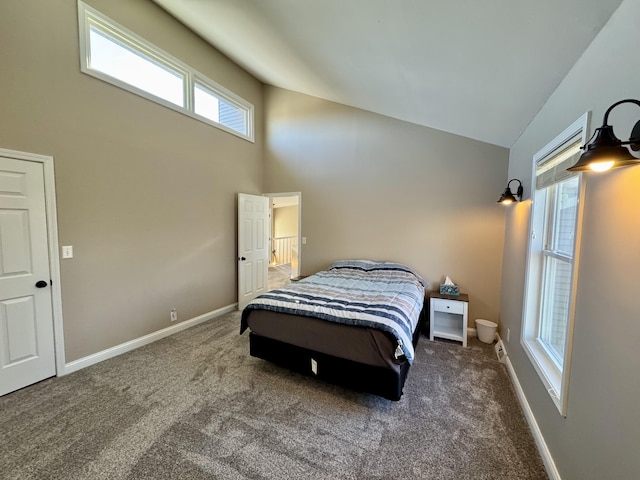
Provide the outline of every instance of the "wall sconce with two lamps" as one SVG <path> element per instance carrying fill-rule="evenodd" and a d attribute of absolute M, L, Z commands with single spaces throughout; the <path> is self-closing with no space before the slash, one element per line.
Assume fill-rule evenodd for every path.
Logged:
<path fill-rule="evenodd" d="M 612 126 L 608 124 L 608 118 L 611 111 L 620 104 L 631 103 L 640 106 L 640 100 L 626 99 L 617 102 L 610 106 L 605 112 L 602 126 L 596 130 L 590 140 L 580 149 L 584 150 L 577 163 L 566 170 L 579 172 L 586 171 L 603 172 L 615 168 L 636 165 L 640 165 L 640 159 L 632 155 L 628 148 L 634 151 L 640 151 L 640 120 L 636 123 L 632 130 L 629 140 L 623 142 L 615 136 Z M 519 179 L 511 179 L 508 183 L 506 188 L 497 203 L 504 204 L 509 204 L 522 199 L 523 189 Z M 516 180 L 519 184 L 515 196 L 510 188 L 510 184 Z"/>

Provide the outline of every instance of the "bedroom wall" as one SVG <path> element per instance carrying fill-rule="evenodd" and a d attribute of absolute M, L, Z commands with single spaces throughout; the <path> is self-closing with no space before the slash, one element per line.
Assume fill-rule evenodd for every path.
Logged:
<path fill-rule="evenodd" d="M 76 0 L 11 0 L 0 2 L 1 62 L 0 89 L 0 147 L 54 156 L 55 164 L 60 245 L 73 245 L 75 258 L 61 261 L 65 349 L 68 362 L 169 326 L 169 311 L 176 307 L 180 322 L 237 302 L 236 271 L 236 192 L 262 194 L 262 84 L 181 25 L 152 2 L 123 0 L 88 0 L 88 4 L 256 105 L 255 144 L 244 140 L 81 73 L 79 57 L 77 6 Z"/>
<path fill-rule="evenodd" d="M 511 328 L 511 341 L 506 346 L 510 358 L 562 480 L 614 479 L 636 479 L 640 469 L 640 458 L 636 452 L 640 443 L 640 417 L 637 410 L 640 387 L 636 380 L 640 369 L 639 293 L 640 289 L 640 167 L 630 167 L 599 175 L 590 173 L 583 174 L 586 187 L 572 362 L 566 418 L 561 417 L 519 343 L 521 325 L 530 204 L 529 200 L 508 210 L 503 266 L 501 308 L 503 332 L 506 327 Z M 510 153 L 509 176 L 522 179 L 527 186 L 525 193 L 530 196 L 532 156 L 586 111 L 591 111 L 591 132 L 601 125 L 604 112 L 614 102 L 627 98 L 640 99 L 640 63 L 624 59 L 637 58 L 637 46 L 640 42 L 640 3 L 634 0 L 625 0 L 512 148 Z M 640 119 L 640 109 L 634 105 L 623 105 L 614 110 L 609 120 L 619 138 L 628 139 L 633 124 Z"/>
<path fill-rule="evenodd" d="M 336 259 L 361 258 L 399 261 L 415 267 L 436 290 L 444 275 L 448 275 L 470 295 L 470 319 L 483 318 L 498 320 L 501 265 L 504 230 L 504 209 L 495 203 L 505 186 L 508 153 L 506 149 L 275 87 L 264 86 L 265 123 L 265 191 L 302 191 L 302 234 L 307 237 L 307 244 L 302 246 L 302 274 L 309 274 L 326 267 Z"/>
<path fill-rule="evenodd" d="M 289 206 L 287 207 L 281 207 L 273 209 L 274 221 L 274 237 L 298 236 L 298 206 Z"/>

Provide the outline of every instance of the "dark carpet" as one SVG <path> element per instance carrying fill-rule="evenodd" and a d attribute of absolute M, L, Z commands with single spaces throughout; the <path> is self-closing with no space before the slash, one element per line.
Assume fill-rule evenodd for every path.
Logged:
<path fill-rule="evenodd" d="M 248 335 L 239 336 L 239 312 L 233 312 L 129 353 L 61 378 L 51 379 L 0 398 L 0 476 L 5 479 L 451 479 L 543 479 L 547 477 L 504 366 L 497 361 L 492 347 L 472 339 L 467 347 L 421 339 L 399 403 L 342 388 L 293 373 L 248 355 Z"/>

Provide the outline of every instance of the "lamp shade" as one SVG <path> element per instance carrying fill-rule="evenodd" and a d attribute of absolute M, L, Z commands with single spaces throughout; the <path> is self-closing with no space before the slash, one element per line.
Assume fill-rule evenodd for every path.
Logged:
<path fill-rule="evenodd" d="M 586 149 L 576 164 L 566 170 L 571 171 L 592 171 L 601 172 L 614 168 L 640 164 L 640 159 L 634 157 L 624 145 L 628 145 L 632 150 L 636 151 L 640 150 L 640 121 L 636 123 L 632 130 L 631 135 L 629 140 L 624 142 L 620 140 L 615 136 L 612 126 L 608 125 L 608 119 L 609 115 L 613 109 L 620 105 L 629 103 L 640 106 L 640 101 L 633 99 L 625 99 L 617 102 L 610 106 L 604 114 L 602 126 L 595 131 L 595 140 L 584 147 Z"/>
<path fill-rule="evenodd" d="M 517 201 L 522 198 L 523 193 L 523 189 L 522 184 L 519 179 L 512 179 L 508 182 L 507 186 L 497 202 L 495 203 L 507 205 L 508 204 L 513 203 Z M 510 184 L 515 181 L 518 182 L 517 193 L 514 195 L 510 188 Z M 518 198 L 517 200 L 516 195 Z"/>
<path fill-rule="evenodd" d="M 619 167 L 629 165 L 640 164 L 640 159 L 635 158 L 615 135 L 612 126 L 608 125 L 604 125 L 596 130 L 596 136 L 593 142 L 586 146 L 586 150 L 581 156 L 576 164 L 566 170 L 573 171 L 604 171 L 614 167 Z"/>
<path fill-rule="evenodd" d="M 514 195 L 509 187 L 507 186 L 497 202 L 497 203 L 504 204 L 509 204 L 517 201 L 516 197 Z"/>

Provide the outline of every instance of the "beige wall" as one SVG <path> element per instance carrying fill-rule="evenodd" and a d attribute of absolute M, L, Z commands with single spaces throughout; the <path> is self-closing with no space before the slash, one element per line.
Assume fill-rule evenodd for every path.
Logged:
<path fill-rule="evenodd" d="M 450 275 L 470 297 L 470 319 L 485 317 L 498 321 L 501 262 L 504 233 L 504 209 L 495 203 L 505 185 L 508 151 L 502 148 L 281 89 L 266 86 L 264 91 L 266 136 L 265 153 L 265 187 L 267 191 L 302 191 L 302 233 L 309 240 L 302 248 L 302 274 L 308 274 L 326 267 L 335 260 L 347 258 L 365 258 L 403 262 L 417 269 L 436 289 L 444 275 Z"/>
<path fill-rule="evenodd" d="M 2 37 L 0 87 L 0 147 L 54 156 L 55 164 L 60 245 L 74 245 L 75 258 L 61 261 L 61 265 L 66 361 L 71 361 L 169 326 L 169 311 L 175 307 L 182 321 L 236 302 L 236 192 L 262 193 L 262 95 L 261 84 L 149 1 L 93 0 L 87 2 L 108 16 L 253 103 L 256 109 L 256 144 L 244 140 L 81 73 L 78 46 L 77 8 L 75 0 L 11 0 L 0 3 L 0 33 Z"/>
<path fill-rule="evenodd" d="M 290 206 L 286 207 L 281 207 L 273 210 L 274 216 L 274 230 L 273 237 L 284 237 L 293 236 L 297 237 L 298 233 L 298 221 L 299 211 L 298 206 Z"/>
<path fill-rule="evenodd" d="M 636 479 L 640 470 L 640 417 L 638 413 L 640 357 L 637 350 L 640 343 L 640 274 L 640 166 L 600 174 L 583 174 L 586 188 L 572 362 L 566 419 L 560 416 L 520 346 L 521 320 L 530 200 L 509 211 L 506 228 L 501 307 L 503 330 L 511 328 L 511 341 L 507 345 L 507 351 L 556 465 L 563 480 L 614 479 Z M 624 59 L 637 58 L 637 47 L 640 42 L 640 3 L 635 0 L 626 0 L 587 50 L 513 147 L 510 156 L 510 176 L 521 178 L 530 186 L 532 156 L 586 111 L 592 111 L 591 131 L 601 125 L 603 113 L 615 101 L 626 98 L 640 98 L 640 63 Z M 633 104 L 615 109 L 609 119 L 619 137 L 627 139 L 632 126 L 640 117 L 640 110 Z"/>

